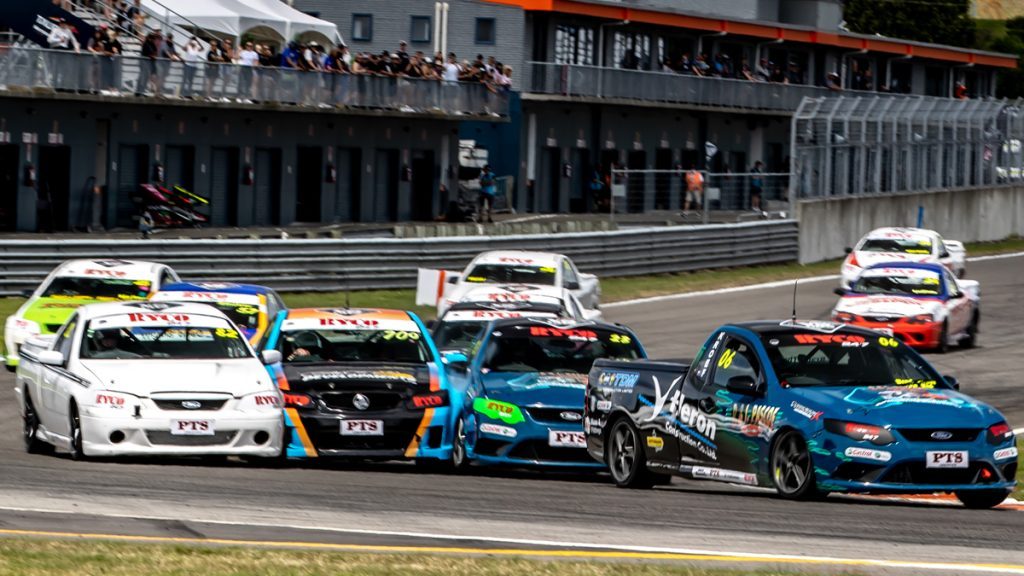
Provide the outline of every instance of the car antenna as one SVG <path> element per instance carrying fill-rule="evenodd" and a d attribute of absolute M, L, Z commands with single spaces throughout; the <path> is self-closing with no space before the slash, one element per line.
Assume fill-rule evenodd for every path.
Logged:
<path fill-rule="evenodd" d="M 798 280 L 795 279 L 793 288 L 792 311 L 791 322 L 795 324 L 797 319 L 797 294 Z"/>

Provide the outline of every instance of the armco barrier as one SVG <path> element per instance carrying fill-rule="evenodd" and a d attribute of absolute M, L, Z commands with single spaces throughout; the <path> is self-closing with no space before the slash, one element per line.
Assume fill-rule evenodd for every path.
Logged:
<path fill-rule="evenodd" d="M 629 276 L 792 261 L 798 259 L 798 229 L 795 220 L 780 220 L 763 222 L 699 226 L 659 227 L 573 234 L 411 239 L 219 240 L 63 240 L 44 242 L 33 240 L 0 240 L 0 295 L 13 295 L 36 286 L 60 261 L 76 258 L 116 258 L 161 261 L 174 267 L 184 279 L 200 281 L 219 280 L 265 284 L 283 291 L 320 291 L 407 288 L 415 287 L 417 267 L 460 269 L 478 252 L 496 249 L 512 249 L 554 251 L 571 255 L 581 270 L 603 276 Z"/>

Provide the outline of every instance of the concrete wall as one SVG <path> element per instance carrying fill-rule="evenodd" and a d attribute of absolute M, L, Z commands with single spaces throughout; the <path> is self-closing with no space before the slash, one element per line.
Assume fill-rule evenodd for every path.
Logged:
<path fill-rule="evenodd" d="M 889 226 L 916 226 L 919 206 L 924 208 L 924 227 L 936 230 L 946 238 L 970 242 L 999 240 L 1015 234 L 1024 234 L 1024 186 L 974 190 L 961 190 L 906 194 L 893 196 L 837 198 L 799 201 L 796 215 L 800 223 L 800 259 L 803 264 L 844 256 L 844 247 L 852 245 L 867 232 L 875 228 Z"/>

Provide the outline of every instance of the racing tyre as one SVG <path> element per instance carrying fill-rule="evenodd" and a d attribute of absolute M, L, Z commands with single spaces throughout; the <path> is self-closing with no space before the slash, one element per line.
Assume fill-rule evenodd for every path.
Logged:
<path fill-rule="evenodd" d="M 815 499 L 821 496 L 817 490 L 813 462 L 803 437 L 797 431 L 787 431 L 774 444 L 771 454 L 771 471 L 774 484 L 779 495 L 786 499 L 801 500 Z"/>
<path fill-rule="evenodd" d="M 39 429 L 40 423 L 39 419 L 30 396 L 26 392 L 25 397 L 23 437 L 26 452 L 30 454 L 48 454 L 53 452 L 53 446 L 37 438 L 37 434 Z"/>
<path fill-rule="evenodd" d="M 949 350 L 949 344 L 948 323 L 944 321 L 941 329 L 938 342 L 935 351 L 940 354 L 946 354 Z"/>
<path fill-rule="evenodd" d="M 963 348 L 973 348 L 976 344 L 980 321 L 980 312 L 976 310 L 973 315 L 971 323 L 967 329 L 967 334 L 960 342 L 960 346 Z"/>
<path fill-rule="evenodd" d="M 965 507 L 973 509 L 985 509 L 992 508 L 1002 503 L 1009 495 L 1011 491 L 998 489 L 999 490 L 962 491 L 956 492 L 955 495 Z"/>
<path fill-rule="evenodd" d="M 459 473 L 466 472 L 469 468 L 471 464 L 467 454 L 465 426 L 463 418 L 460 417 L 456 423 L 455 431 L 452 444 L 452 451 L 450 465 L 450 471 Z"/>
<path fill-rule="evenodd" d="M 612 427 L 606 443 L 606 463 L 617 486 L 621 488 L 639 488 L 644 489 L 670 482 L 671 478 L 664 475 L 652 473 L 647 467 L 645 454 L 640 443 L 640 434 L 628 419 L 620 418 Z"/>
<path fill-rule="evenodd" d="M 70 408 L 70 442 L 69 453 L 72 460 L 85 460 L 86 456 L 83 449 L 81 422 L 78 409 L 76 405 L 72 404 Z"/>

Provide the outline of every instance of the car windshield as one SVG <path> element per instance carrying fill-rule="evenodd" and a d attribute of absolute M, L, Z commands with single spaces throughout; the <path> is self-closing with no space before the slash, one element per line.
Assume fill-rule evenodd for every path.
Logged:
<path fill-rule="evenodd" d="M 242 328 L 252 330 L 258 328 L 260 319 L 260 310 L 258 307 L 248 303 L 228 302 L 219 302 L 214 305 L 237 325 Z"/>
<path fill-rule="evenodd" d="M 472 347 L 480 336 L 482 331 L 490 321 L 486 320 L 462 320 L 464 321 L 441 322 L 438 326 L 434 338 L 438 348 L 449 350 L 466 350 Z"/>
<path fill-rule="evenodd" d="M 948 388 L 937 372 L 918 354 L 896 339 L 880 334 L 874 335 L 846 332 L 837 333 L 782 331 L 763 333 L 761 338 L 773 368 L 782 385 L 797 387 L 826 386 L 902 386 L 914 388 Z"/>
<path fill-rule="evenodd" d="M 149 280 L 115 279 L 105 278 L 79 277 L 56 277 L 44 290 L 42 297 L 49 298 L 114 300 L 140 300 L 149 297 L 152 284 Z"/>
<path fill-rule="evenodd" d="M 544 285 L 554 285 L 556 277 L 556 268 L 552 266 L 537 266 L 517 264 L 480 264 L 473 268 L 471 272 L 465 277 L 465 281 L 471 283 L 506 283 Z"/>
<path fill-rule="evenodd" d="M 895 271 L 886 269 L 886 270 L 863 275 L 853 284 L 852 291 L 856 293 L 915 296 L 935 296 L 940 294 L 941 284 L 941 278 L 937 273 L 930 271 L 920 271 L 905 274 Z"/>
<path fill-rule="evenodd" d="M 928 238 L 917 237 L 913 238 L 871 238 L 866 240 L 858 250 L 868 252 L 891 253 L 900 253 L 914 255 L 928 255 L 932 254 L 932 243 Z"/>
<path fill-rule="evenodd" d="M 503 327 L 493 333 L 488 343 L 482 367 L 487 371 L 507 372 L 589 373 L 594 361 L 600 358 L 631 360 L 641 358 L 642 352 L 634 338 L 626 332 L 594 327 L 578 328 L 560 328 L 536 325 L 517 325 Z"/>
<path fill-rule="evenodd" d="M 318 329 L 296 329 L 283 332 L 280 347 L 285 363 L 350 362 L 382 362 L 424 364 L 432 357 L 419 330 L 411 327 L 407 330 L 339 329 L 322 328 Z"/>
<path fill-rule="evenodd" d="M 83 338 L 80 355 L 81 359 L 184 359 L 236 359 L 252 356 L 239 333 L 225 323 L 221 325 L 138 325 L 132 326 L 118 325 L 99 326 L 94 320 L 86 330 Z"/>

